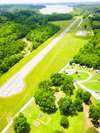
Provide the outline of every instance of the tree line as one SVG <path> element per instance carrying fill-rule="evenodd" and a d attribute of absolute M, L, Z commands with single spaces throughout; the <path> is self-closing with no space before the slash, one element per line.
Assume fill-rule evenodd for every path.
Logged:
<path fill-rule="evenodd" d="M 34 49 L 35 49 L 44 42 L 51 36 L 55 34 L 59 29 L 59 27 L 57 26 L 55 26 L 51 24 L 47 24 L 47 25 L 44 26 L 44 25 L 36 29 L 30 31 L 27 35 L 27 39 L 31 41 L 32 41 L 33 50 Z"/>
<path fill-rule="evenodd" d="M 48 18 L 49 15 L 43 15 L 38 12 L 30 10 L 26 10 L 16 11 L 16 10 L 13 12 L 5 11 L 0 13 L 0 75 L 1 75 L 6 72 L 15 64 L 21 59 L 22 59 L 24 55 L 23 54 L 21 51 L 23 51 L 26 45 L 25 42 L 22 41 L 22 38 L 26 37 L 28 39 L 31 41 L 32 41 L 33 49 L 35 49 L 39 46 L 50 37 L 56 33 L 60 28 L 59 27 L 49 23 L 50 20 Z M 58 14 L 59 19 L 62 20 L 64 15 Z M 66 18 L 66 20 L 71 19 L 71 17 Z M 54 17 L 54 13 L 51 17 L 52 18 Z M 66 16 L 70 16 L 68 13 Z M 55 20 L 58 20 L 56 17 Z M 53 18 L 52 20 L 54 20 Z"/>
<path fill-rule="evenodd" d="M 99 38 L 100 30 L 100 24 L 99 19 L 100 21 L 100 16 L 97 11 L 97 9 L 92 17 L 91 15 L 89 18 L 91 25 L 91 26 L 93 30 L 94 35 L 93 36 L 87 44 L 80 50 L 78 54 L 76 54 L 76 55 L 70 63 L 74 63 L 73 62 L 78 64 L 85 65 L 88 67 L 92 67 L 98 69 L 100 69 L 100 36 Z"/>

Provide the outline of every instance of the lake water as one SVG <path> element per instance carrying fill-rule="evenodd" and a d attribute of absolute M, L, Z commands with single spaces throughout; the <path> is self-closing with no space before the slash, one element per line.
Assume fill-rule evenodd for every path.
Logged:
<path fill-rule="evenodd" d="M 40 8 L 40 12 L 43 14 L 47 14 L 58 13 L 68 13 L 72 11 L 73 11 L 73 7 L 70 7 L 66 5 L 46 5 L 46 7 L 41 9 Z"/>

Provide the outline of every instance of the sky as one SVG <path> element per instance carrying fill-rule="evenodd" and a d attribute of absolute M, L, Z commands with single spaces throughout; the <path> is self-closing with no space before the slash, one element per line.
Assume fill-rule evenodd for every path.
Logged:
<path fill-rule="evenodd" d="M 6 4 L 17 3 L 21 4 L 19 3 L 27 3 L 25 4 L 30 3 L 54 3 L 67 2 L 84 2 L 89 1 L 87 2 L 92 1 L 92 2 L 99 1 L 100 3 L 100 0 L 0 0 L 0 4 Z"/>

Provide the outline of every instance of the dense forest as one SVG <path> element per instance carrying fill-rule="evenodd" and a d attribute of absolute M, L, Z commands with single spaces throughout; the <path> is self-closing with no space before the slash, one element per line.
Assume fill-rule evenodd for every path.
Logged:
<path fill-rule="evenodd" d="M 66 20 L 72 19 L 73 16 L 70 14 L 65 13 L 67 14 L 62 14 L 52 13 L 54 14 L 44 16 L 49 20 L 47 21 L 53 21 Z"/>
<path fill-rule="evenodd" d="M 28 40 L 32 41 L 33 49 L 35 49 L 46 40 L 51 36 L 56 33 L 59 29 L 59 27 L 57 26 L 51 25 L 53 24 L 47 24 L 49 25 L 42 26 L 39 28 L 35 29 L 28 33 L 27 38 Z"/>
<path fill-rule="evenodd" d="M 24 10 L 35 10 L 40 9 L 45 7 L 45 5 L 39 4 L 41 5 L 37 4 L 39 5 L 35 4 L 36 5 L 28 4 L 29 5 L 23 4 L 9 4 L 5 5 L 0 5 L 0 11 L 12 11 L 19 10 L 17 11 Z"/>
<path fill-rule="evenodd" d="M 95 10 L 94 14 L 90 15 L 89 18 L 88 18 L 91 24 L 92 29 L 94 33 L 94 35 L 91 39 L 79 52 L 73 59 L 71 62 L 71 63 L 76 62 L 74 63 L 78 63 L 82 65 L 86 65 L 86 66 L 95 68 L 100 69 L 100 39 L 99 35 L 100 31 L 100 15 L 99 13 L 100 9 L 95 9 Z"/>
<path fill-rule="evenodd" d="M 54 18 L 55 14 L 50 15 L 43 15 L 38 12 L 30 10 L 23 10 L 19 11 L 13 11 L 15 12 L 8 11 L 0 12 L 0 75 L 1 75 L 6 72 L 15 64 L 21 59 L 24 57 L 23 52 L 22 52 L 26 46 L 25 42 L 22 41 L 23 38 L 27 38 L 28 40 L 32 41 L 33 47 L 33 49 L 35 49 L 39 46 L 46 40 L 51 36 L 57 32 L 60 28 L 59 27 L 49 23 L 49 21 L 58 20 L 58 17 L 60 21 L 61 20 L 65 19 L 64 17 L 63 19 L 64 14 L 61 14 Z M 68 20 L 72 18 L 68 13 L 66 16 L 66 19 L 67 20 Z M 51 19 L 49 20 L 48 18 L 50 17 Z M 8 7 L 9 9 L 9 6 Z"/>

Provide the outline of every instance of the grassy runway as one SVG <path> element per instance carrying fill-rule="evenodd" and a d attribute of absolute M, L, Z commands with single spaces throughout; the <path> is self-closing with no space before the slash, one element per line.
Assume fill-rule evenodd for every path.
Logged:
<path fill-rule="evenodd" d="M 42 80 L 47 79 L 50 75 L 51 74 L 59 71 L 79 50 L 85 43 L 86 45 L 87 40 L 73 36 L 73 33 L 71 32 L 70 32 L 64 36 L 64 37 L 51 51 L 37 66 L 25 79 L 26 86 L 22 92 L 21 93 L 11 97 L 7 98 L 0 98 L 0 104 L 1 102 L 0 109 L 0 122 L 2 121 L 2 123 L 0 123 L 0 129 L 5 125 L 14 114 L 15 113 L 19 110 L 24 103 L 33 95 L 36 90 L 38 83 Z M 65 27 L 70 23 L 65 21 L 64 22 L 60 21 L 55 23 L 61 26 L 61 31 L 54 36 L 48 40 L 36 50 L 34 51 L 28 56 L 23 59 L 16 65 L 7 73 L 1 77 L 0 82 L 0 84 L 4 83 L 7 79 L 16 72 L 29 60 L 33 57 L 44 47 L 56 36 L 62 31 L 63 31 Z M 55 117 L 57 117 L 56 115 Z"/>

